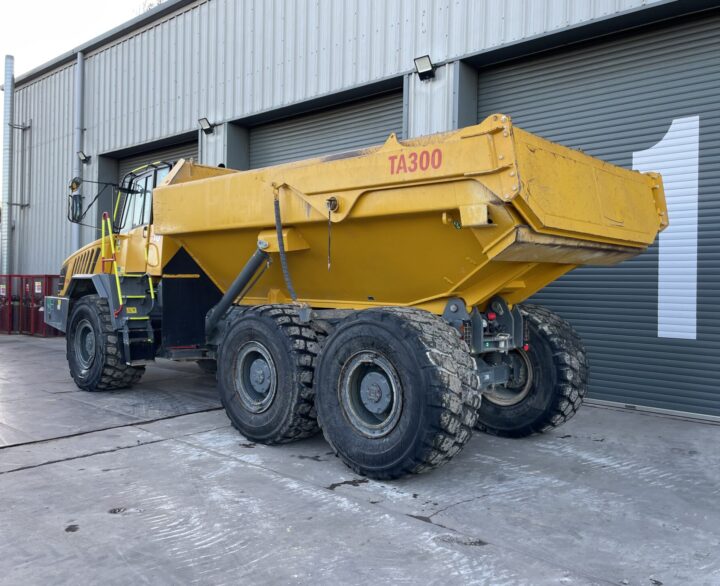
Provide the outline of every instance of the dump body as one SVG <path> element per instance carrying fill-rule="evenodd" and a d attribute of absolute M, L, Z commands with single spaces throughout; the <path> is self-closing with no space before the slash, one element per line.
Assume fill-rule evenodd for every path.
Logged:
<path fill-rule="evenodd" d="M 186 162 L 174 169 L 154 194 L 154 231 L 181 244 L 221 291 L 225 291 L 261 241 L 270 253 L 278 251 L 273 200 L 279 200 L 288 266 L 300 302 L 319 308 L 366 308 L 374 306 L 415 306 L 441 314 L 450 298 L 461 297 L 469 307 L 482 307 L 492 296 L 501 295 L 511 304 L 518 303 L 580 264 L 613 264 L 644 251 L 667 224 L 667 213 L 661 179 L 658 174 L 629 171 L 550 142 L 512 126 L 509 118 L 498 113 L 477 125 L 448 133 L 399 142 L 392 134 L 384 145 L 355 152 L 243 172 L 218 171 L 218 175 Z M 244 304 L 279 303 L 289 299 L 279 262 L 273 262 L 243 299 Z"/>

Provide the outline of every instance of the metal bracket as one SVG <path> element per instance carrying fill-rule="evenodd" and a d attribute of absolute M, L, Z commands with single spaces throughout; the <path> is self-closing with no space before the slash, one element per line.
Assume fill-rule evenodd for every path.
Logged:
<path fill-rule="evenodd" d="M 478 354 L 483 351 L 484 331 L 486 323 L 482 315 L 477 308 L 473 308 L 472 313 L 468 313 L 465 302 L 462 298 L 453 297 L 448 300 L 442 318 L 451 325 L 459 330 L 463 334 L 472 354 Z"/>
<path fill-rule="evenodd" d="M 462 326 L 462 322 L 470 319 L 470 315 L 467 311 L 465 302 L 462 298 L 452 297 L 447 301 L 446 306 L 443 312 L 442 317 L 445 321 L 456 327 Z"/>
<path fill-rule="evenodd" d="M 522 347 L 524 343 L 524 320 L 517 304 L 511 310 L 506 302 L 501 296 L 494 296 L 488 304 L 488 310 L 493 312 L 497 315 L 496 322 L 499 332 L 498 339 L 499 347 L 497 349 L 501 351 L 507 351 L 516 348 Z"/>
<path fill-rule="evenodd" d="M 303 304 L 298 307 L 298 317 L 301 323 L 306 324 L 310 322 L 312 318 L 312 309 L 308 306 Z"/>
<path fill-rule="evenodd" d="M 492 324 L 494 331 L 488 331 L 488 322 L 485 315 L 475 308 L 468 313 L 464 299 L 456 297 L 450 298 L 447 303 L 442 315 L 443 319 L 462 333 L 473 355 L 478 355 L 490 352 L 505 352 L 522 346 L 524 342 L 524 320 L 517 305 L 510 309 L 506 301 L 498 295 L 490 300 L 487 311 L 496 313 L 496 317 Z"/>
<path fill-rule="evenodd" d="M 510 367 L 506 364 L 490 365 L 476 357 L 477 373 L 480 379 L 481 389 L 484 389 L 492 385 L 499 384 L 506 384 L 510 377 Z"/>

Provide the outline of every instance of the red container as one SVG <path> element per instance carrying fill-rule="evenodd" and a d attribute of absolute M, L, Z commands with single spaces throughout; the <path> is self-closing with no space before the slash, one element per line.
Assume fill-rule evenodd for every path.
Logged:
<path fill-rule="evenodd" d="M 31 310 L 30 306 L 31 300 L 30 289 L 31 285 L 30 276 L 23 275 L 19 277 L 21 279 L 19 311 L 18 328 L 18 333 L 28 334 L 32 333 L 30 328 L 31 314 Z"/>
<path fill-rule="evenodd" d="M 0 333 L 11 333 L 13 320 L 12 317 L 11 290 L 11 279 L 10 275 L 0 275 Z"/>
<path fill-rule="evenodd" d="M 22 279 L 20 275 L 8 275 L 9 280 L 10 306 L 10 329 L 9 333 L 20 333 L 21 329 L 21 293 Z"/>
<path fill-rule="evenodd" d="M 57 295 L 57 286 L 59 278 L 57 275 L 0 275 L 0 333 L 19 333 L 44 337 L 62 335 L 59 331 L 45 324 L 44 319 L 44 307 L 45 295 Z"/>

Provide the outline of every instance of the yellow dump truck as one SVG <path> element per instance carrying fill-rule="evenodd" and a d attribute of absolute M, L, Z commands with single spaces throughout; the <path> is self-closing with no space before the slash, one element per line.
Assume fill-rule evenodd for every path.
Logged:
<path fill-rule="evenodd" d="M 63 265 L 61 292 L 45 301 L 46 322 L 66 332 L 69 369 L 78 387 L 90 391 L 120 389 L 140 380 L 146 364 L 158 357 L 195 362 L 216 374 L 220 397 L 232 424 L 247 438 L 272 445 L 309 436 L 321 429 L 336 453 L 357 473 L 385 479 L 435 468 L 452 458 L 470 438 L 473 429 L 517 438 L 559 426 L 578 410 L 587 389 L 588 365 L 582 342 L 568 323 L 546 308 L 521 303 L 549 283 L 581 264 L 613 264 L 643 252 L 668 223 L 661 176 L 625 170 L 550 142 L 512 126 L 510 118 L 497 113 L 477 125 L 448 133 L 399 142 L 393 134 L 379 147 L 244 172 L 183 162 L 149 164 L 128 175 L 119 188 L 115 208 L 103 217 L 103 237 L 73 254 Z"/>

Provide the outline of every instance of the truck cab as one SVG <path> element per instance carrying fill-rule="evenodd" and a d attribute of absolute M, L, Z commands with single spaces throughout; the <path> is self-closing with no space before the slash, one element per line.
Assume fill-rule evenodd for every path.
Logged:
<path fill-rule="evenodd" d="M 166 178 L 172 168 L 172 162 L 155 162 L 138 167 L 124 176 L 113 195 L 111 209 L 104 212 L 100 230 L 102 237 L 77 250 L 65 260 L 61 269 L 58 296 L 70 296 L 76 287 L 83 291 L 88 288 L 87 279 L 92 275 L 110 270 L 109 258 L 112 254 L 110 246 L 111 238 L 119 274 L 134 273 L 160 275 L 162 271 L 162 237 L 154 234 L 152 223 L 152 190 Z"/>
<path fill-rule="evenodd" d="M 100 229 L 101 237 L 83 247 L 66 259 L 62 267 L 58 295 L 45 297 L 45 322 L 66 333 L 72 376 L 81 388 L 92 385 L 102 388 L 114 388 L 131 384 L 140 378 L 146 362 L 154 359 L 158 345 L 156 333 L 161 321 L 160 305 L 158 301 L 157 287 L 161 278 L 164 256 L 171 256 L 180 248 L 170 240 L 165 248 L 162 237 L 154 233 L 152 221 L 152 205 L 153 189 L 165 180 L 173 167 L 173 163 L 161 161 L 143 165 L 126 174 L 114 191 L 111 210 L 103 212 Z M 113 346 L 113 338 L 116 347 L 109 350 L 116 355 L 115 364 L 94 360 L 98 344 Z"/>
<path fill-rule="evenodd" d="M 117 211 L 114 215 L 112 226 L 117 244 L 117 253 L 118 272 L 123 273 L 145 273 L 158 277 L 162 272 L 162 256 L 163 240 L 161 236 L 155 234 L 152 223 L 152 203 L 153 189 L 161 184 L 172 168 L 172 163 L 156 162 L 141 167 L 128 173 L 123 179 L 117 201 Z"/>
<path fill-rule="evenodd" d="M 177 241 L 157 234 L 153 221 L 153 189 L 174 181 L 193 180 L 194 174 L 177 176 L 185 161 L 181 160 L 175 164 L 163 161 L 146 164 L 125 175 L 115 190 L 110 211 L 103 212 L 100 230 L 101 237 L 78 250 L 63 263 L 58 295 L 45 298 L 45 322 L 66 333 L 71 375 L 80 388 L 87 390 L 106 390 L 130 386 L 139 380 L 146 364 L 159 356 L 176 360 L 197 361 L 203 371 L 213 371 L 215 363 L 205 343 L 205 314 L 221 297 L 221 293 Z M 227 169 L 194 166 L 195 172 L 202 175 L 230 173 Z M 74 221 L 81 221 L 84 214 L 80 214 Z"/>

